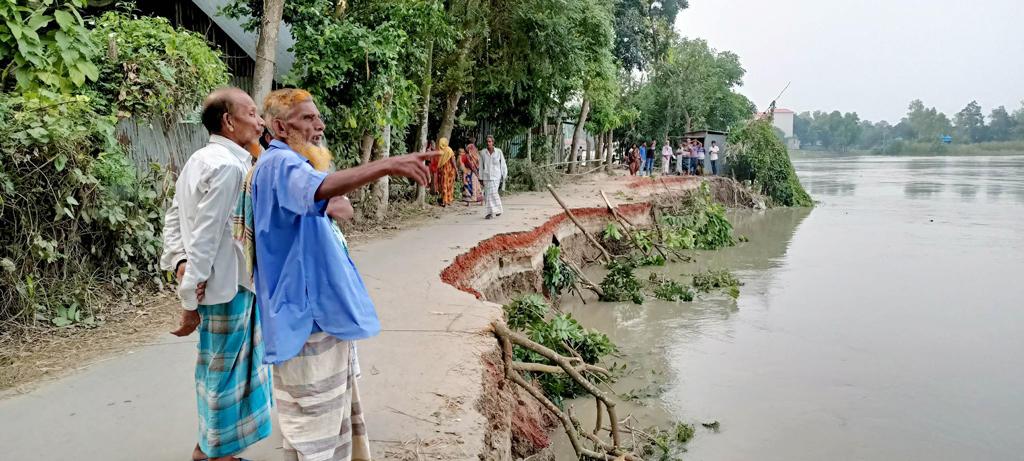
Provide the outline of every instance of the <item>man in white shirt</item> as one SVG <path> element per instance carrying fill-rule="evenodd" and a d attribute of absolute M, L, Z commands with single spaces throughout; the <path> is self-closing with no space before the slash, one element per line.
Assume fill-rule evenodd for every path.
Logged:
<path fill-rule="evenodd" d="M 202 122 L 211 134 L 208 145 L 195 152 L 184 165 L 177 180 L 173 201 L 165 216 L 162 268 L 175 272 L 183 311 L 179 328 L 171 333 L 177 336 L 188 336 L 199 327 L 199 356 L 195 371 L 199 422 L 198 443 L 192 454 L 192 460 L 235 460 L 234 455 L 271 434 L 271 385 L 267 368 L 263 364 L 263 345 L 253 289 L 241 245 L 233 236 L 233 223 L 242 185 L 253 160 L 245 146 L 258 152 L 258 140 L 263 133 L 264 124 L 252 99 L 242 89 L 224 88 L 212 92 L 203 103 Z"/>
<path fill-rule="evenodd" d="M 673 153 L 670 142 L 666 137 L 662 150 L 662 171 L 663 175 L 668 175 L 670 172 L 670 166 L 671 160 Z"/>
<path fill-rule="evenodd" d="M 683 175 L 686 170 L 684 164 L 689 161 L 687 157 L 688 153 L 685 140 L 680 140 L 679 146 L 675 152 L 676 170 L 676 175 Z"/>
<path fill-rule="evenodd" d="M 508 171 L 507 166 L 502 150 L 495 147 L 494 136 L 488 135 L 486 139 L 487 148 L 480 153 L 480 179 L 483 184 L 484 194 L 484 200 L 487 211 L 485 219 L 491 219 L 502 214 L 503 209 L 499 193 L 500 188 L 507 178 Z"/>
<path fill-rule="evenodd" d="M 717 163 L 720 149 L 716 141 L 712 141 L 712 144 L 710 150 L 710 161 L 713 175 L 717 175 L 718 173 Z"/>

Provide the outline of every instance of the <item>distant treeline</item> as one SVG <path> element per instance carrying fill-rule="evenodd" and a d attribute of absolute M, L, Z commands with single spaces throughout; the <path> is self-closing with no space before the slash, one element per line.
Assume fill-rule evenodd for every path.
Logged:
<path fill-rule="evenodd" d="M 951 118 L 933 107 L 927 108 L 921 100 L 914 100 L 909 104 L 907 115 L 894 125 L 886 121 L 873 122 L 861 119 L 855 112 L 841 113 L 837 111 L 827 112 L 819 111 L 799 113 L 794 120 L 794 133 L 801 143 L 801 149 L 843 152 L 851 150 L 869 150 L 881 153 L 899 154 L 909 150 L 933 148 L 937 144 L 941 145 L 943 136 L 952 136 L 952 144 L 959 145 L 994 142 L 1003 145 L 1018 145 L 1010 141 L 1024 141 L 1024 103 L 1011 113 L 1003 105 L 992 109 L 986 118 L 980 105 L 974 100 Z"/>

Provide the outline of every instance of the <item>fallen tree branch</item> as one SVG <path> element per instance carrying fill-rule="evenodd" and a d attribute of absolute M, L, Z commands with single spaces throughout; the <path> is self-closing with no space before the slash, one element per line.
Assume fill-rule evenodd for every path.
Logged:
<path fill-rule="evenodd" d="M 517 361 L 512 364 L 514 370 L 529 372 L 540 372 L 558 374 L 565 374 L 565 371 L 560 367 L 535 363 L 519 362 Z M 588 372 L 598 374 L 602 374 L 606 376 L 610 376 L 610 372 L 604 368 L 589 364 L 585 364 L 576 368 L 579 373 Z"/>
<path fill-rule="evenodd" d="M 611 257 L 609 253 L 585 228 L 577 219 L 565 203 L 555 191 L 552 185 L 548 184 L 547 188 L 557 202 L 562 208 L 568 217 L 594 246 L 600 250 L 606 263 L 611 261 Z"/>
<path fill-rule="evenodd" d="M 621 448 L 621 443 L 614 402 L 609 399 L 606 394 L 581 375 L 571 363 L 570 360 L 547 347 L 533 341 L 518 333 L 512 331 L 504 324 L 496 321 L 491 324 L 497 335 L 515 344 L 537 353 L 559 366 L 574 380 L 588 392 L 603 402 L 609 417 L 609 421 L 613 422 L 611 427 L 612 445 L 617 451 Z M 510 364 L 506 364 L 509 371 L 513 371 Z"/>
<path fill-rule="evenodd" d="M 589 289 L 594 292 L 600 296 L 604 297 L 604 291 L 596 284 L 587 277 L 583 272 L 581 268 L 571 261 L 567 259 L 563 259 L 563 262 L 570 267 L 584 283 L 585 287 Z"/>
<path fill-rule="evenodd" d="M 539 402 L 560 421 L 568 437 L 577 457 L 608 461 L 641 461 L 640 457 L 634 453 L 623 450 L 621 446 L 619 424 L 615 416 L 614 402 L 609 401 L 607 395 L 582 375 L 581 372 L 593 372 L 608 375 L 607 370 L 584 362 L 579 358 L 566 357 L 509 329 L 504 323 L 496 321 L 492 323 L 492 329 L 501 346 L 506 378 L 522 388 Z M 571 413 L 571 409 L 567 412 L 562 410 L 556 405 L 538 388 L 529 384 L 518 371 L 528 371 L 558 373 L 565 373 L 595 397 L 598 401 L 598 422 L 593 434 L 585 432 Z M 543 356 L 559 366 L 515 362 L 513 356 L 513 344 L 530 350 Z M 613 438 L 611 444 L 599 437 L 599 429 L 602 425 L 601 410 L 602 404 L 608 414 L 610 423 L 609 432 Z M 603 451 L 603 453 L 583 446 L 581 437 L 591 441 Z"/>

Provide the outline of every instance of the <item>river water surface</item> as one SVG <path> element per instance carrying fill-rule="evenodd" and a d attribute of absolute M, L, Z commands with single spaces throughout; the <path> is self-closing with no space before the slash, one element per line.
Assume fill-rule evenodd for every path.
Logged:
<path fill-rule="evenodd" d="M 699 427 L 685 460 L 1024 460 L 1024 155 L 985 157 L 864 157 L 794 161 L 803 184 L 819 204 L 813 209 L 734 213 L 735 232 L 751 241 L 719 252 L 699 252 L 696 263 L 653 269 L 678 280 L 703 268 L 730 268 L 744 283 L 738 301 L 719 295 L 705 296 L 690 304 L 648 300 L 643 306 L 563 300 L 563 306 L 587 326 L 605 330 L 620 346 L 627 361 L 641 364 L 636 374 L 616 385 L 623 393 L 632 388 L 643 404 L 620 410 L 620 415 L 630 412 L 648 421 L 721 422 L 718 434 Z"/>

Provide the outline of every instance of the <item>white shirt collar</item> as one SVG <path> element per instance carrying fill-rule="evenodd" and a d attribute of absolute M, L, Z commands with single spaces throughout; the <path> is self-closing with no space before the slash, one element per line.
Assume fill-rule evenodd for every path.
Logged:
<path fill-rule="evenodd" d="M 252 158 L 250 153 L 233 141 L 220 135 L 212 134 L 209 141 L 211 143 L 217 144 L 225 147 L 241 162 L 245 165 L 249 165 Z"/>

